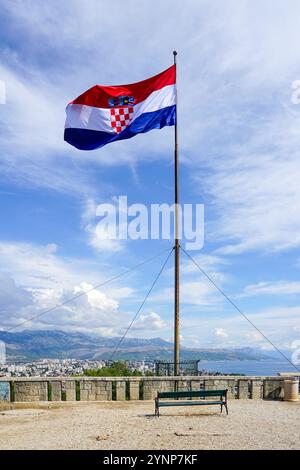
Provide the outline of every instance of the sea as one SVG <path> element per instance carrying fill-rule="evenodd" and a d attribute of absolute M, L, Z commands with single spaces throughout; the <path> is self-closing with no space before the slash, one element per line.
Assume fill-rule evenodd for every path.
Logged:
<path fill-rule="evenodd" d="M 218 372 L 226 374 L 241 374 L 249 376 L 277 376 L 281 372 L 291 372 L 291 376 L 293 372 L 297 372 L 295 368 L 290 364 L 288 362 L 271 360 L 263 361 L 248 360 L 234 361 L 227 360 L 221 361 L 217 361 L 201 360 L 198 366 L 200 370 L 205 370 L 209 372 Z M 297 365 L 298 369 L 300 369 L 300 365 Z"/>

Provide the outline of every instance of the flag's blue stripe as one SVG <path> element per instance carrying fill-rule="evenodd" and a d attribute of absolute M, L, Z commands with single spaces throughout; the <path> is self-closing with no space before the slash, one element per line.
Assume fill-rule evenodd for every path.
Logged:
<path fill-rule="evenodd" d="M 168 126 L 175 125 L 176 114 L 175 110 L 176 106 L 171 106 L 152 112 L 145 113 L 136 118 L 126 129 L 118 134 L 114 134 L 98 131 L 86 129 L 66 128 L 64 135 L 64 140 L 79 149 L 84 150 L 90 150 L 99 148 L 111 142 L 130 138 L 139 133 L 144 133 L 154 129 L 158 129 Z"/>

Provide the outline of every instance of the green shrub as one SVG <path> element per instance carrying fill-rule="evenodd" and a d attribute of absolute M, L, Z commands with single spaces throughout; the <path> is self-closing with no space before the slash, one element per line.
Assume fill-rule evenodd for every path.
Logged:
<path fill-rule="evenodd" d="M 85 376 L 98 377 L 120 377 L 127 376 L 125 377 L 143 376 L 142 372 L 137 370 L 133 370 L 133 371 L 129 369 L 126 361 L 115 361 L 111 365 L 98 369 L 88 369 L 84 371 Z"/>

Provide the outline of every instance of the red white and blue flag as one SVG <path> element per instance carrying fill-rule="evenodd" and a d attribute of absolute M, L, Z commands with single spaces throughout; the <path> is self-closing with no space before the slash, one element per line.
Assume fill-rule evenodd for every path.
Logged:
<path fill-rule="evenodd" d="M 139 133 L 144 133 L 154 129 L 175 125 L 176 115 L 176 64 L 157 75 L 134 84 L 115 86 L 107 86 L 97 85 L 91 88 L 69 103 L 66 109 L 66 118 L 64 140 L 81 150 L 90 150 L 99 148 L 111 142 L 130 138 Z"/>

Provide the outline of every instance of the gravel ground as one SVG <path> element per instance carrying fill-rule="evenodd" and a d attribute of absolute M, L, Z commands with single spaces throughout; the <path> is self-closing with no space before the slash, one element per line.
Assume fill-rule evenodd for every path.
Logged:
<path fill-rule="evenodd" d="M 13 409 L 0 409 L 0 449 L 151 449 L 300 449 L 300 402 L 295 403 L 255 400 L 235 400 L 229 402 L 229 416 L 220 413 L 217 406 L 162 408 L 160 418 L 153 417 L 153 402 L 114 402 L 50 404 L 15 404 Z"/>

